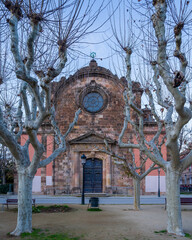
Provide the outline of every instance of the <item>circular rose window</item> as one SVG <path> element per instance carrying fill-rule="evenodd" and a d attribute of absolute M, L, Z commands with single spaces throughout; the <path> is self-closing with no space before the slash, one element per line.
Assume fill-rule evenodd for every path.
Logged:
<path fill-rule="evenodd" d="M 83 106 L 85 109 L 86 110 L 91 113 L 95 113 L 100 111 L 103 108 L 104 102 L 103 96 L 100 93 L 96 92 L 91 92 L 87 94 L 86 94 L 83 99 Z"/>

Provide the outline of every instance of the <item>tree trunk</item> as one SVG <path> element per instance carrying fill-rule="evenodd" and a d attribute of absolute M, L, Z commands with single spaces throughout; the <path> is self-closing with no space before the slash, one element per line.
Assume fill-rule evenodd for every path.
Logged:
<path fill-rule="evenodd" d="M 4 167 L 2 170 L 2 184 L 6 184 L 6 180 Z"/>
<path fill-rule="evenodd" d="M 18 209 L 17 224 L 16 229 L 10 234 L 13 235 L 18 236 L 22 233 L 24 232 L 28 232 L 31 233 L 32 231 L 32 182 L 33 178 L 28 176 L 27 172 L 25 171 L 21 173 L 18 173 Z"/>
<path fill-rule="evenodd" d="M 166 172 L 166 188 L 167 208 L 168 222 L 167 229 L 168 233 L 172 233 L 177 235 L 184 236 L 182 225 L 181 211 L 180 196 L 180 175 L 179 171 L 177 171 L 170 166 L 169 167 Z"/>
<path fill-rule="evenodd" d="M 134 178 L 133 177 L 134 192 L 134 209 L 136 210 L 140 210 L 140 179 Z"/>

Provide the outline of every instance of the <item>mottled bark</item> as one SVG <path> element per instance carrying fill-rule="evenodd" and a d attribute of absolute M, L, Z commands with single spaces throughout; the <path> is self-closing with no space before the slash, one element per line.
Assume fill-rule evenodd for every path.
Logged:
<path fill-rule="evenodd" d="M 180 198 L 180 172 L 174 169 L 169 165 L 167 169 L 166 170 L 166 188 L 167 208 L 168 222 L 167 229 L 168 233 L 173 233 L 177 235 L 184 236 L 182 225 L 181 211 Z"/>
<path fill-rule="evenodd" d="M 140 210 L 140 179 L 136 178 L 133 178 L 134 192 L 134 209 L 136 210 Z"/>
<path fill-rule="evenodd" d="M 31 233 L 32 231 L 32 183 L 33 177 L 29 176 L 27 170 L 23 170 L 18 173 L 18 209 L 17 224 L 16 229 L 10 234 L 13 235 L 18 236 L 22 233 L 24 232 L 28 232 Z"/>

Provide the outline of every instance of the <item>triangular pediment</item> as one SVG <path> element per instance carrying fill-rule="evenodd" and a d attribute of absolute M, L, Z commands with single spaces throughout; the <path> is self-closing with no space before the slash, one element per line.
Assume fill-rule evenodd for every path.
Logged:
<path fill-rule="evenodd" d="M 70 139 L 69 144 L 78 144 L 82 143 L 86 144 L 95 143 L 104 143 L 104 139 L 106 139 L 108 143 L 115 143 L 115 140 L 111 139 L 112 138 L 105 137 L 101 135 L 94 132 L 91 132 L 87 133 L 71 140 Z"/>

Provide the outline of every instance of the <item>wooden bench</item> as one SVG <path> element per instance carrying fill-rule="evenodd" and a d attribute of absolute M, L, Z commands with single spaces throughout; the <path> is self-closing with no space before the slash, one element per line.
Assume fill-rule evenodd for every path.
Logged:
<path fill-rule="evenodd" d="M 185 198 L 181 197 L 180 200 L 181 205 L 192 205 L 192 198 L 191 197 L 187 197 Z M 165 208 L 166 210 L 167 201 L 165 197 Z"/>
<path fill-rule="evenodd" d="M 7 210 L 8 208 L 8 206 L 11 205 L 17 205 L 18 203 L 18 199 L 6 199 L 6 203 L 2 204 L 5 205 L 7 205 Z M 35 206 L 35 199 L 32 199 L 32 205 Z"/>
<path fill-rule="evenodd" d="M 182 205 L 192 205 L 192 198 L 191 197 L 189 198 L 180 198 L 181 204 Z"/>

